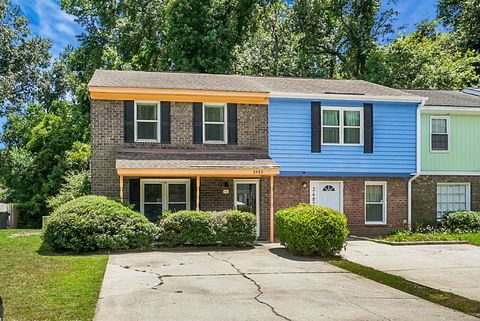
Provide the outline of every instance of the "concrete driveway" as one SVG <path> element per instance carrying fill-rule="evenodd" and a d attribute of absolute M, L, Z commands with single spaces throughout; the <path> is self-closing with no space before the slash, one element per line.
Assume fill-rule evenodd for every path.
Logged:
<path fill-rule="evenodd" d="M 406 278 L 420 284 L 450 292 L 472 299 L 480 301 L 480 247 L 465 244 L 445 245 L 426 245 L 394 246 L 361 240 L 348 241 L 347 250 L 341 254 L 348 260 Z"/>
<path fill-rule="evenodd" d="M 479 320 L 473 317 L 445 308 L 363 278 L 330 265 L 320 260 L 298 258 L 288 255 L 284 249 L 277 245 L 265 245 L 251 249 L 231 251 L 226 250 L 208 251 L 165 251 L 142 253 L 114 254 L 110 257 L 95 316 L 95 321 L 122 320 L 214 321 L 295 320 L 303 321 L 319 320 Z"/>

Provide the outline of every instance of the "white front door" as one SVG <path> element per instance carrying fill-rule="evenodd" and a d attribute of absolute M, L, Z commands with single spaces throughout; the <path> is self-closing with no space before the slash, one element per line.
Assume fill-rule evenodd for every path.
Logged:
<path fill-rule="evenodd" d="M 259 179 L 249 180 L 243 179 L 239 179 L 234 181 L 235 190 L 234 201 L 234 208 L 243 212 L 249 212 L 255 214 L 257 219 L 257 236 L 261 235 L 260 234 L 260 208 L 259 185 Z"/>
<path fill-rule="evenodd" d="M 341 212 L 343 212 L 343 182 L 321 181 L 310 181 L 310 204 L 320 206 L 331 208 Z"/>

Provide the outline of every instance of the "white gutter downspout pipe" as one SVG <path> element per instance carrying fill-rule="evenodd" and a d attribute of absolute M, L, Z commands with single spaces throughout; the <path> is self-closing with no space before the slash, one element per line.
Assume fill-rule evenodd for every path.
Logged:
<path fill-rule="evenodd" d="M 421 141 L 421 112 L 428 98 L 424 98 L 420 105 L 417 109 L 416 121 L 416 172 L 412 174 L 408 182 L 408 223 L 408 227 L 411 232 L 412 229 L 412 182 L 420 176 L 421 170 L 421 145 L 420 147 Z"/>

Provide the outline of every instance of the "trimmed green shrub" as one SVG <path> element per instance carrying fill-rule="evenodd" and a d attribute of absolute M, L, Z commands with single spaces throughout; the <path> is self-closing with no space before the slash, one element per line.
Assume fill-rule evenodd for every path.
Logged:
<path fill-rule="evenodd" d="M 146 248 L 151 246 L 158 232 L 158 228 L 155 224 L 151 223 L 142 215 L 124 206 L 120 203 L 101 196 L 84 196 L 68 202 L 60 206 L 53 212 L 46 225 L 43 235 L 43 240 L 56 251 L 62 251 L 85 252 L 101 250 L 112 250 Z"/>
<path fill-rule="evenodd" d="M 348 233 L 346 217 L 338 211 L 328 208 L 305 204 L 300 204 L 296 206 L 281 210 L 277 212 L 275 221 L 279 239 L 292 254 L 312 256 L 310 255 L 317 255 L 325 257 L 335 255 L 344 247 Z"/>
<path fill-rule="evenodd" d="M 480 212 L 468 211 L 459 211 L 457 212 L 452 212 L 445 214 L 443 222 L 443 226 L 450 230 L 454 232 L 471 232 L 480 231 Z"/>
<path fill-rule="evenodd" d="M 158 238 L 161 243 L 165 243 L 173 246 L 186 244 L 195 245 L 206 245 L 215 243 L 215 233 L 212 218 L 212 212 L 196 211 L 179 211 L 175 212 L 165 213 L 162 220 L 160 222 L 160 230 Z"/>
<path fill-rule="evenodd" d="M 253 213 L 230 210 L 229 211 L 215 212 L 213 215 L 214 228 L 216 232 L 216 239 L 220 241 L 222 245 L 231 246 L 245 244 L 251 244 L 257 240 L 257 224 L 256 217 Z"/>
<path fill-rule="evenodd" d="M 256 219 L 254 214 L 230 210 L 221 212 L 199 211 L 182 211 L 171 213 L 165 213 L 163 218 L 160 222 L 160 231 L 158 237 L 158 242 L 162 244 L 170 246 L 189 245 L 201 246 L 204 245 L 220 245 L 235 246 L 249 244 L 253 243 L 256 239 Z"/>

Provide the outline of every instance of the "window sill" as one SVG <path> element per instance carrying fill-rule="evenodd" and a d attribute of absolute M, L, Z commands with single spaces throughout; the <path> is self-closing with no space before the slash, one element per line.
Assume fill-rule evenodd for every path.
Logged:
<path fill-rule="evenodd" d="M 327 143 L 323 143 L 320 145 L 325 146 L 349 146 L 358 147 L 362 147 L 365 145 L 363 144 L 343 144 Z"/>
<path fill-rule="evenodd" d="M 204 141 L 203 144 L 208 145 L 226 145 L 229 143 L 222 141 Z"/>
<path fill-rule="evenodd" d="M 365 225 L 372 226 L 385 226 L 388 224 L 385 222 L 365 222 Z"/>

